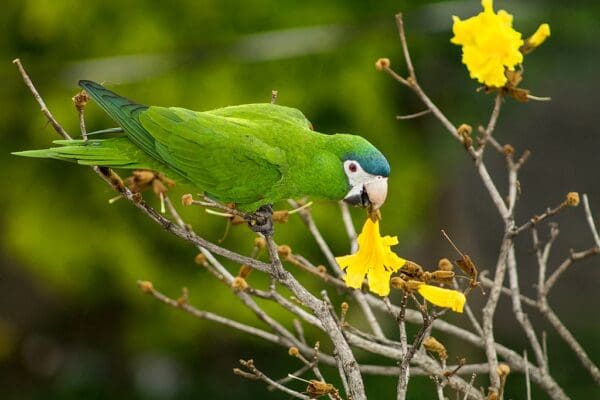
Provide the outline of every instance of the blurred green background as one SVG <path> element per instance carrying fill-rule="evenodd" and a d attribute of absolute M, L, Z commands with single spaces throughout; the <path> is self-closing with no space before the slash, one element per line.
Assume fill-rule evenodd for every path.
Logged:
<path fill-rule="evenodd" d="M 485 269 L 493 266 L 502 228 L 467 156 L 430 115 L 413 121 L 397 121 L 394 116 L 424 109 L 413 95 L 373 67 L 380 56 L 391 57 L 393 67 L 404 72 L 393 14 L 404 11 L 413 58 L 422 86 L 455 123 L 484 124 L 492 106 L 493 97 L 475 92 L 477 86 L 460 63 L 460 48 L 449 44 L 452 14 L 465 18 L 481 10 L 477 1 L 228 1 L 93 1 L 5 0 L 0 15 L 3 33 L 0 37 L 0 128 L 2 193 L 0 205 L 0 395 L 4 399 L 168 399 L 201 398 L 216 399 L 287 398 L 230 373 L 239 358 L 254 358 L 259 367 L 277 377 L 299 367 L 286 351 L 168 308 L 139 293 L 135 281 L 145 279 L 174 298 L 185 285 L 195 306 L 262 326 L 223 285 L 194 263 L 195 249 L 163 232 L 124 201 L 107 204 L 113 193 L 89 169 L 50 160 L 21 159 L 9 155 L 10 151 L 46 147 L 55 136 L 10 61 L 20 56 L 52 112 L 70 133 L 78 132 L 77 116 L 71 102 L 78 79 L 92 79 L 142 103 L 202 110 L 237 104 L 269 101 L 272 88 L 279 91 L 278 103 L 302 109 L 320 132 L 352 132 L 365 136 L 385 153 L 392 166 L 389 198 L 384 210 L 383 232 L 400 235 L 399 253 L 428 265 L 453 254 L 438 232 L 443 227 Z M 497 1 L 495 6 L 515 14 L 515 28 L 527 36 L 542 22 L 551 23 L 552 37 L 539 50 L 526 57 L 524 86 L 540 96 L 552 96 L 552 103 L 519 104 L 507 99 L 497 130 L 500 140 L 534 152 L 521 177 L 523 199 L 517 214 L 522 220 L 558 202 L 570 190 L 586 192 L 600 214 L 600 189 L 598 185 L 599 115 L 599 4 L 591 2 Z M 575 266 L 555 290 L 552 304 L 595 361 L 600 359 L 599 325 L 593 311 L 600 305 L 595 287 L 599 283 L 598 261 L 590 260 Z M 599 390 L 555 333 L 548 331 L 550 366 L 559 382 L 573 398 L 591 398 Z M 582 249 L 593 244 L 580 208 L 558 217 L 562 234 L 551 260 L 555 266 L 571 248 Z M 337 255 L 347 253 L 348 247 L 336 204 L 316 203 L 314 215 Z M 297 217 L 277 228 L 277 239 L 318 263 L 325 262 Z M 497 319 L 499 340 L 520 352 L 526 345 L 504 298 Z M 182 211 L 201 235 L 216 242 L 224 233 L 225 221 L 196 209 Z M 536 270 L 529 236 L 518 241 L 524 292 L 531 293 Z M 234 228 L 222 245 L 249 254 L 253 236 L 244 228 Z M 392 398 L 395 378 L 367 378 L 369 398 Z M 86 109 L 89 130 L 115 126 L 94 104 Z M 411 381 L 411 398 L 431 398 L 435 393 L 428 377 Z M 475 361 L 482 354 L 457 340 L 447 341 L 451 358 L 466 355 Z M 509 396 L 524 398 L 524 380 L 510 376 Z M 490 165 L 504 190 L 503 160 L 490 153 Z M 273 313 L 289 325 L 291 316 L 271 306 Z M 317 291 L 319 284 L 298 272 L 303 281 Z M 352 210 L 357 226 L 365 216 L 358 210 Z M 265 284 L 261 276 L 251 275 L 250 284 Z M 550 329 L 530 312 L 540 331 Z M 191 188 L 176 188 L 174 199 Z M 465 324 L 463 315 L 451 317 L 459 324 Z M 377 358 L 360 355 L 367 362 L 379 362 Z M 469 300 L 480 305 L 481 294 Z"/>

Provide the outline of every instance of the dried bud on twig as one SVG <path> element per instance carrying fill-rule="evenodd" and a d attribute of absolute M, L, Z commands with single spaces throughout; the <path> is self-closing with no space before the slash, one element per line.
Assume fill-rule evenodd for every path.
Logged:
<path fill-rule="evenodd" d="M 278 252 L 280 257 L 285 259 L 289 257 L 292 253 L 291 247 L 287 245 L 280 245 L 278 248 Z"/>
<path fill-rule="evenodd" d="M 445 283 L 449 284 L 453 281 L 455 274 L 453 271 L 449 271 L 439 270 L 440 271 L 428 272 L 424 272 L 422 276 L 423 281 L 427 282 L 429 281 L 433 281 L 441 283 Z"/>
<path fill-rule="evenodd" d="M 232 289 L 235 291 L 245 291 L 249 286 L 245 279 L 239 276 L 238 276 L 233 279 L 233 280 L 231 284 Z"/>
<path fill-rule="evenodd" d="M 423 268 L 419 265 L 411 261 L 406 261 L 406 262 L 400 269 L 400 271 L 406 275 L 411 278 L 416 278 L 420 279 L 423 273 Z"/>
<path fill-rule="evenodd" d="M 513 154 L 514 154 L 514 148 L 513 146 L 509 144 L 505 144 L 502 149 L 505 156 L 509 156 Z"/>
<path fill-rule="evenodd" d="M 148 281 L 139 281 L 138 283 L 138 287 L 145 293 L 151 293 L 153 290 L 153 286 L 152 282 Z"/>
<path fill-rule="evenodd" d="M 182 204 L 185 206 L 189 206 L 193 204 L 193 198 L 192 194 L 191 194 L 187 193 L 189 194 L 184 194 L 181 198 Z"/>
<path fill-rule="evenodd" d="M 282 210 L 278 211 L 274 211 L 272 216 L 273 220 L 273 221 L 281 223 L 287 223 L 289 218 L 289 212 L 286 210 Z"/>
<path fill-rule="evenodd" d="M 90 99 L 89 95 L 88 94 L 85 90 L 82 90 L 72 98 L 72 100 L 77 110 L 83 110 Z"/>
<path fill-rule="evenodd" d="M 189 291 L 187 287 L 183 287 L 182 290 L 182 295 L 177 299 L 177 303 L 180 307 L 188 302 L 189 295 Z"/>
<path fill-rule="evenodd" d="M 463 144 L 466 148 L 470 147 L 472 144 L 472 138 L 471 136 L 472 132 L 472 128 L 470 125 L 466 124 L 462 124 L 457 128 L 457 132 L 460 137 Z"/>
<path fill-rule="evenodd" d="M 257 237 L 256 239 L 255 237 L 254 243 L 255 247 L 262 250 L 265 249 L 267 244 L 265 239 L 262 237 Z"/>
<path fill-rule="evenodd" d="M 569 192 L 566 197 L 566 201 L 568 205 L 572 207 L 576 207 L 578 206 L 580 201 L 579 194 L 576 192 Z"/>
<path fill-rule="evenodd" d="M 505 378 L 510 372 L 510 367 L 506 364 L 502 363 L 497 367 L 497 371 L 499 375 L 501 378 Z"/>
<path fill-rule="evenodd" d="M 290 356 L 294 357 L 298 357 L 299 353 L 299 351 L 297 347 L 293 346 L 289 348 L 288 353 Z"/>
<path fill-rule="evenodd" d="M 376 69 L 380 71 L 385 70 L 383 69 L 389 68 L 391 64 L 389 59 L 387 58 L 380 58 L 376 61 L 375 65 Z"/>
<path fill-rule="evenodd" d="M 445 346 L 432 336 L 430 336 L 422 342 L 426 350 L 433 352 L 437 354 L 441 360 L 446 360 L 448 357 L 447 352 Z"/>
<path fill-rule="evenodd" d="M 453 266 L 452 262 L 448 259 L 447 258 L 443 258 L 439 260 L 438 265 L 438 269 L 444 271 L 451 271 L 453 270 Z"/>
<path fill-rule="evenodd" d="M 207 260 L 206 256 L 203 253 L 199 253 L 195 256 L 194 261 L 194 262 L 200 265 L 204 265 L 203 266 L 207 264 Z"/>
<path fill-rule="evenodd" d="M 307 394 L 312 398 L 317 398 L 329 394 L 337 393 L 337 389 L 331 384 L 324 382 L 315 380 L 311 380 L 306 390 Z"/>

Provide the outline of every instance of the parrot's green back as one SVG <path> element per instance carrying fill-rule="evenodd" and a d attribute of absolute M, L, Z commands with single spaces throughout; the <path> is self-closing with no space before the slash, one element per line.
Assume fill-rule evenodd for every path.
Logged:
<path fill-rule="evenodd" d="M 229 107 L 203 112 L 197 112 L 179 108 L 150 107 L 138 104 L 114 93 L 93 82 L 81 80 L 80 84 L 89 94 L 125 131 L 125 137 L 107 139 L 56 141 L 62 147 L 17 153 L 21 155 L 75 160 L 82 164 L 131 169 L 144 168 L 158 170 L 177 180 L 188 182 L 217 200 L 236 203 L 240 209 L 252 211 L 263 205 L 283 199 L 308 195 L 320 198 L 340 200 L 348 190 L 348 182 L 342 167 L 343 154 L 379 152 L 362 137 L 351 135 L 325 135 L 313 131 L 309 122 L 299 110 L 272 104 L 252 104 Z"/>

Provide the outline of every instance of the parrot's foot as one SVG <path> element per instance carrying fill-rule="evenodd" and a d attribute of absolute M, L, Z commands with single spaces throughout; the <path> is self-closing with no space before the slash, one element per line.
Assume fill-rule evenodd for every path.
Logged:
<path fill-rule="evenodd" d="M 247 222 L 251 230 L 257 233 L 260 233 L 266 236 L 273 235 L 274 231 L 272 215 L 273 215 L 273 210 L 271 205 L 264 205 L 266 206 L 261 206 L 258 210 L 251 214 L 249 214 L 249 218 Z"/>

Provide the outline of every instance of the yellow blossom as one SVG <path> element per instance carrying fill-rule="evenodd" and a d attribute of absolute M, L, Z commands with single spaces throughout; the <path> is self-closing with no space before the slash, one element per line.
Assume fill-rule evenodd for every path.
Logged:
<path fill-rule="evenodd" d="M 505 68 L 513 72 L 516 65 L 522 63 L 523 55 L 520 50 L 523 43 L 520 33 L 512 28 L 513 17 L 504 10 L 495 13 L 493 9 L 493 0 L 482 0 L 483 11 L 476 16 L 461 21 L 457 16 L 453 17 L 453 30 L 454 36 L 450 42 L 462 46 L 462 61 L 468 68 L 471 78 L 475 79 L 489 87 L 503 87 L 506 83 Z"/>
<path fill-rule="evenodd" d="M 545 23 L 541 24 L 533 35 L 527 39 L 527 46 L 533 48 L 540 46 L 550 35 L 550 29 L 549 24 Z"/>
<path fill-rule="evenodd" d="M 359 250 L 354 254 L 335 258 L 340 267 L 346 270 L 345 283 L 349 287 L 360 289 L 366 274 L 369 286 L 371 291 L 381 296 L 385 296 L 389 294 L 390 290 L 390 280 L 391 274 L 399 269 L 406 261 L 391 251 L 390 247 L 397 244 L 398 240 L 396 236 L 380 236 L 379 222 L 368 218 L 363 227 L 362 231 L 358 237 Z"/>
<path fill-rule="evenodd" d="M 462 313 L 466 299 L 463 293 L 455 290 L 446 289 L 435 286 L 425 284 L 421 284 L 417 290 L 421 296 L 431 303 L 440 307 L 444 307 L 449 308 L 456 312 Z"/>

